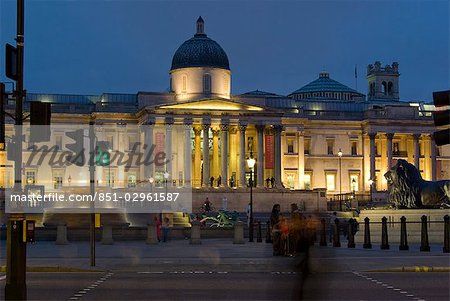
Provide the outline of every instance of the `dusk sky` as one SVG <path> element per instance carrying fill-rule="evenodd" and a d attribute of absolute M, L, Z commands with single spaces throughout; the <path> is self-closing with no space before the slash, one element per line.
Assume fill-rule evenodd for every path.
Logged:
<path fill-rule="evenodd" d="M 168 73 L 173 55 L 182 42 L 192 37 L 195 31 L 195 22 L 200 14 L 205 21 L 205 30 L 209 37 L 217 41 L 227 53 L 232 71 L 232 93 L 237 94 L 257 89 L 286 95 L 317 78 L 320 71 L 326 69 L 334 79 L 355 89 L 354 67 L 358 65 L 358 90 L 367 95 L 366 65 L 378 60 L 384 65 L 398 60 L 400 71 L 400 99 L 432 101 L 432 92 L 450 88 L 449 37 L 449 1 L 340 1 L 154 1 L 150 0 L 134 1 L 38 1 L 26 0 L 25 41 L 25 90 L 35 93 L 98 94 L 105 93 L 136 93 L 140 91 L 166 91 L 169 84 Z M 16 20 L 16 0 L 0 0 L 1 81 L 10 81 L 4 77 L 4 43 L 15 44 Z"/>

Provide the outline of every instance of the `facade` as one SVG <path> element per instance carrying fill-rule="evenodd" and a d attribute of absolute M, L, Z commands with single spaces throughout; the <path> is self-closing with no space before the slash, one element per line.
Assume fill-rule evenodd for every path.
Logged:
<path fill-rule="evenodd" d="M 162 169 L 151 167 L 135 166 L 126 171 L 123 166 L 98 167 L 96 177 L 99 185 L 108 185 L 114 188 L 131 187 L 150 178 L 161 184 L 165 173 L 169 174 L 168 182 L 175 186 L 191 185 L 196 188 L 210 189 L 212 176 L 213 186 L 223 190 L 239 189 L 248 185 L 250 173 L 245 160 L 252 155 L 256 160 L 255 187 L 266 187 L 266 179 L 274 178 L 277 189 L 308 190 L 326 187 L 328 195 L 351 192 L 368 192 L 373 180 L 373 190 L 382 191 L 388 188 L 383 175 L 398 158 L 406 159 L 420 169 L 424 179 L 431 180 L 450 178 L 450 146 L 436 148 L 431 135 L 435 130 L 431 113 L 433 105 L 400 101 L 398 63 L 381 67 L 380 61 L 367 67 L 368 97 L 332 79 L 327 72 L 322 71 L 317 79 L 286 96 L 257 90 L 238 95 L 231 95 L 231 70 L 227 54 L 218 43 L 206 36 L 204 20 L 198 18 L 196 34 L 181 45 L 174 55 L 170 72 L 170 92 L 140 92 L 136 94 L 70 95 L 27 93 L 26 110 L 32 101 L 52 102 L 52 124 L 88 124 L 91 120 L 105 128 L 106 135 L 113 151 L 127 151 L 135 141 L 160 144 L 171 157 L 170 163 Z M 66 186 L 86 186 L 87 174 L 78 174 L 70 168 L 42 170 L 37 166 L 28 166 L 24 164 L 23 183 L 46 182 L 46 189 L 62 189 Z M 4 187 L 13 186 L 12 163 L 7 161 L 0 169 Z M 53 134 L 52 142 L 65 150 L 66 137 Z M 147 125 L 145 133 L 136 132 L 134 125 Z M 6 107 L 12 109 L 12 104 Z"/>

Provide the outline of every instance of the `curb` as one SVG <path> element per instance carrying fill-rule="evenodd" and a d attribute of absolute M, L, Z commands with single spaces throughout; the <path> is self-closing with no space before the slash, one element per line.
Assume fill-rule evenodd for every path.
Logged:
<path fill-rule="evenodd" d="M 390 268 L 384 269 L 370 270 L 365 271 L 367 272 L 450 272 L 450 267 L 446 267 L 426 266 L 413 266 L 411 267 L 404 267 Z"/>
<path fill-rule="evenodd" d="M 103 270 L 75 268 L 58 266 L 27 266 L 26 271 L 29 272 L 43 272 L 54 273 L 52 272 L 59 273 L 69 273 L 73 272 L 74 273 L 78 272 L 78 273 L 82 272 L 84 273 L 88 272 L 97 273 L 104 272 Z M 6 273 L 6 266 L 0 266 L 0 272 Z"/>

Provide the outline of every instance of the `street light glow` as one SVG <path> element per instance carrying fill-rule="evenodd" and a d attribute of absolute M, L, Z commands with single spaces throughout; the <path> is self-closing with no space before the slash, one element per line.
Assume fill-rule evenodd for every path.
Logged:
<path fill-rule="evenodd" d="M 341 149 L 339 149 L 338 154 L 339 157 L 342 157 L 343 153 L 342 153 Z"/>
<path fill-rule="evenodd" d="M 250 157 L 251 158 L 247 159 L 247 163 L 249 168 L 252 169 L 254 168 L 256 161 L 254 158 Z"/>

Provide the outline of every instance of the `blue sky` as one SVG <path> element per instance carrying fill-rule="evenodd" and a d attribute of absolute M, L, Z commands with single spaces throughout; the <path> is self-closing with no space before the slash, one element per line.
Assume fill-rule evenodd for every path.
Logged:
<path fill-rule="evenodd" d="M 385 64 L 398 61 L 400 65 L 400 97 L 404 100 L 431 100 L 433 91 L 450 88 L 449 37 L 449 1 L 414 1 L 352 1 L 155 1 L 151 0 L 131 1 L 50 1 L 26 0 L 25 47 L 25 88 L 31 93 L 100 94 L 104 92 L 119 93 L 135 93 L 139 91 L 164 91 L 168 88 L 171 59 L 179 45 L 194 34 L 196 18 L 200 15 L 205 19 L 205 32 L 220 44 L 228 54 L 232 75 L 232 93 L 237 94 L 257 89 L 283 94 L 288 94 L 315 79 L 321 70 L 326 69 L 332 78 L 355 89 L 354 68 L 358 65 L 358 91 L 367 94 L 366 65 L 378 60 Z M 0 0 L 0 43 L 14 43 L 15 31 L 15 0 Z M 0 80 L 5 81 L 3 64 L 4 50 L 2 45 L 0 54 L 1 61 Z"/>

